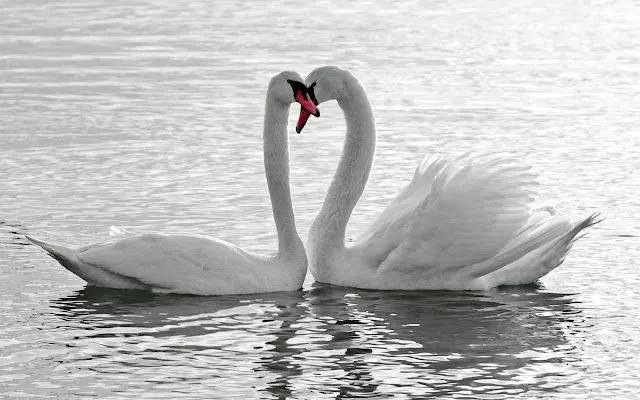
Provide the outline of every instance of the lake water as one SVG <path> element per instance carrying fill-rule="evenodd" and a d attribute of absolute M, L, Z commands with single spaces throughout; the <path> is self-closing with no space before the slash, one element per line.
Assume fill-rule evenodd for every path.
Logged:
<path fill-rule="evenodd" d="M 4 1 L 0 11 L 0 398 L 141 398 L 310 399 L 364 397 L 491 399 L 536 398 L 573 399 L 635 399 L 640 391 L 640 275 L 638 271 L 640 224 L 640 6 L 634 1 L 421 1 L 393 2 L 283 1 L 266 3 L 221 1 L 91 1 Z M 542 279 L 538 287 L 501 288 L 485 292 L 378 292 L 316 285 L 309 276 L 301 292 L 227 297 L 160 296 L 137 292 L 92 289 L 24 239 L 25 233 L 73 246 L 104 240 L 110 224 L 138 232 L 181 232 L 216 236 L 257 251 L 271 252 L 277 243 L 263 171 L 261 141 L 264 96 L 269 78 L 285 68 L 305 74 L 327 63 L 350 69 L 366 87 L 376 114 L 379 142 L 370 182 L 349 226 L 348 237 L 358 234 L 410 178 L 417 163 L 427 154 L 457 155 L 471 150 L 516 155 L 540 173 L 540 200 L 576 220 L 598 211 L 606 218 L 575 245 L 565 263 Z M 322 105 L 322 117 L 311 121 L 302 135 L 291 135 L 292 190 L 296 217 L 303 239 L 319 207 L 338 159 L 345 127 L 336 103 Z"/>

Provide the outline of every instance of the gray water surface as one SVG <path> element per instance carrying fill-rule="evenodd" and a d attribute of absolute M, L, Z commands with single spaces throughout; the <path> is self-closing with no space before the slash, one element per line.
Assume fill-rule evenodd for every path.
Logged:
<path fill-rule="evenodd" d="M 640 214 L 640 7 L 633 1 L 496 2 L 465 0 L 454 2 L 331 1 L 225 2 L 92 1 L 0 2 L 0 397 L 11 398 L 378 398 L 600 398 L 635 399 L 640 389 L 640 279 L 638 273 Z M 24 239 L 25 233 L 72 246 L 105 240 L 108 226 L 115 225 L 134 231 L 214 235 L 255 251 L 270 253 L 277 245 L 264 175 L 261 144 L 264 96 L 269 78 L 286 68 L 305 75 L 317 66 L 337 64 L 352 71 L 365 86 L 376 114 L 378 144 L 373 172 L 347 232 L 351 239 L 367 226 L 410 178 L 424 155 L 457 155 L 470 151 L 518 156 L 540 174 L 539 206 L 552 205 L 575 221 L 597 211 L 607 219 L 575 244 L 565 263 L 533 287 L 501 288 L 486 292 L 380 292 L 321 286 L 308 278 L 301 292 L 225 297 L 155 296 L 148 293 L 92 289 Z M 322 118 L 311 120 L 302 135 L 290 135 L 292 193 L 297 222 L 303 238 L 319 208 L 339 157 L 345 126 L 337 104 L 322 104 Z"/>

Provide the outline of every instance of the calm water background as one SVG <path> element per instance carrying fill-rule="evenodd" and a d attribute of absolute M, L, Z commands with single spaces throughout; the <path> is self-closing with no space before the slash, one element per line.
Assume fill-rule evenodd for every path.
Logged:
<path fill-rule="evenodd" d="M 640 295 L 638 269 L 640 222 L 640 27 L 637 1 L 568 1 L 346 2 L 330 1 L 230 2 L 95 1 L 3 1 L 0 11 L 0 398 L 272 398 L 423 397 L 443 395 L 453 398 L 635 398 L 640 390 Z M 262 163 L 261 140 L 264 95 L 269 77 L 286 68 L 306 73 L 326 63 L 349 68 L 365 85 L 376 113 L 379 136 L 376 162 L 366 193 L 357 208 L 348 235 L 356 235 L 408 181 L 416 164 L 427 154 L 455 155 L 471 150 L 513 154 L 541 173 L 541 204 L 552 204 L 574 220 L 599 211 L 607 218 L 576 244 L 564 265 L 543 278 L 539 287 L 507 288 L 477 293 L 363 291 L 318 286 L 309 279 L 300 293 L 205 298 L 90 289 L 38 249 L 26 243 L 24 233 L 67 244 L 86 244 L 104 239 L 110 224 L 136 231 L 182 232 L 217 236 L 257 251 L 271 252 L 276 242 Z M 291 135 L 292 187 L 297 221 L 304 236 L 321 202 L 339 155 L 344 129 L 343 117 L 335 104 L 324 104 L 321 119 L 312 120 L 302 135 Z"/>

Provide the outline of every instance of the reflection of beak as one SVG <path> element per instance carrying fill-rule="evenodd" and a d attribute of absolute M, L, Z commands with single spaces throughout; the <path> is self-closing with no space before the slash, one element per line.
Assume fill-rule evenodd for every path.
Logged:
<path fill-rule="evenodd" d="M 301 105 L 300 115 L 296 127 L 296 132 L 299 133 L 301 132 L 310 116 L 311 115 L 318 117 L 321 115 L 316 105 L 307 94 L 302 92 L 303 91 L 298 91 L 294 97 L 297 102 Z"/>

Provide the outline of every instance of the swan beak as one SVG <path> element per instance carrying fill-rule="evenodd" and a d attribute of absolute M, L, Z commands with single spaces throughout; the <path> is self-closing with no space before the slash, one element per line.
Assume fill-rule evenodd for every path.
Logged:
<path fill-rule="evenodd" d="M 296 125 L 296 132 L 299 134 L 301 132 L 305 125 L 311 114 L 311 113 L 301 106 L 299 117 L 298 121 Z"/>
<path fill-rule="evenodd" d="M 320 117 L 320 112 L 316 105 L 310 97 L 305 93 L 298 91 L 294 97 L 297 102 L 301 105 L 300 115 L 296 127 L 296 132 L 299 133 L 301 132 L 310 116 L 313 115 L 316 117 Z"/>
<path fill-rule="evenodd" d="M 316 105 L 308 94 L 301 91 L 297 91 L 294 97 L 297 102 L 308 112 L 314 116 L 319 117 L 320 113 Z"/>

